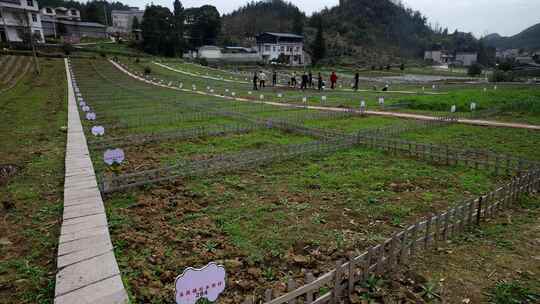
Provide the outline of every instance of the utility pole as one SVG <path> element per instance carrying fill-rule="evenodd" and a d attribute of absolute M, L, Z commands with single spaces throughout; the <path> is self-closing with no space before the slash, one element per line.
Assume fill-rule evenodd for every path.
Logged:
<path fill-rule="evenodd" d="M 105 0 L 104 3 L 103 8 L 104 12 L 105 24 L 108 28 L 109 25 L 108 20 L 108 16 L 106 6 L 107 2 Z"/>
<path fill-rule="evenodd" d="M 31 12 L 27 10 L 23 10 L 26 16 L 24 17 L 27 17 L 22 20 L 26 19 L 27 29 L 29 37 L 30 43 L 30 47 L 31 45 L 33 55 L 33 59 L 37 74 L 40 74 L 40 68 L 35 45 L 34 40 L 34 36 L 32 32 L 31 24 L 32 20 L 32 12 Z"/>

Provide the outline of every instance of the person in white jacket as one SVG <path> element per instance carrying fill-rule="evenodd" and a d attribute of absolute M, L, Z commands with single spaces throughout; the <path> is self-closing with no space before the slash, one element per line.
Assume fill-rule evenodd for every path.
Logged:
<path fill-rule="evenodd" d="M 262 71 L 260 71 L 259 74 L 260 88 L 265 88 L 266 78 L 266 74 Z"/>

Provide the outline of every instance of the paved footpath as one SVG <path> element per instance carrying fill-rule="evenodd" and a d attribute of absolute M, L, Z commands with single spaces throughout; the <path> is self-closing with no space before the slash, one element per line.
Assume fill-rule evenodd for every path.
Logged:
<path fill-rule="evenodd" d="M 54 304 L 105 304 L 128 303 L 128 297 L 123 285 L 111 242 L 103 201 L 97 183 L 95 174 L 79 114 L 69 68 L 68 61 L 65 61 L 68 84 L 68 128 L 65 164 L 64 205 L 63 216 L 58 252 L 55 294 Z"/>
<path fill-rule="evenodd" d="M 211 96 L 230 100 L 263 103 L 271 105 L 286 107 L 291 107 L 340 112 L 349 111 L 349 109 L 332 107 L 312 106 L 303 106 L 276 102 L 264 101 L 258 101 L 242 98 L 225 96 L 209 93 L 202 91 L 193 91 L 188 89 L 175 87 L 157 83 L 136 75 L 132 73 L 117 63 L 111 60 L 109 60 L 113 65 L 126 74 L 136 79 L 156 86 L 203 95 Z M 484 120 L 464 119 L 457 119 L 458 123 L 481 126 L 513 128 L 535 130 L 540 130 L 540 125 L 535 125 Z M 432 116 L 398 112 L 376 111 L 368 111 L 364 111 L 365 114 L 401 118 L 423 120 L 436 120 L 440 118 Z M 156 63 L 160 66 L 170 70 L 175 71 L 175 69 Z M 354 111 L 359 113 L 361 111 Z"/>

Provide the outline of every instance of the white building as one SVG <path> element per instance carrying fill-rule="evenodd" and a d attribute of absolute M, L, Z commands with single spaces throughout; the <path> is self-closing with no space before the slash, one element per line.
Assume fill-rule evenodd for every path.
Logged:
<path fill-rule="evenodd" d="M 276 61 L 281 57 L 287 65 L 301 65 L 305 64 L 304 45 L 304 37 L 299 35 L 284 33 L 278 33 L 267 32 L 259 34 L 256 38 L 258 51 L 264 62 Z"/>
<path fill-rule="evenodd" d="M 199 58 L 203 58 L 209 60 L 218 60 L 222 58 L 222 53 L 220 48 L 216 46 L 203 46 L 198 49 L 198 52 L 197 57 Z"/>
<path fill-rule="evenodd" d="M 113 32 L 122 33 L 131 33 L 133 30 L 133 21 L 136 17 L 139 23 L 139 24 L 143 21 L 144 11 L 136 7 L 132 7 L 128 10 L 115 10 L 111 11 Z"/>
<path fill-rule="evenodd" d="M 74 8 L 57 7 L 57 8 L 45 7 L 41 9 L 41 19 L 44 37 L 62 37 L 67 40 L 74 42 L 79 41 L 82 37 L 105 38 L 107 37 L 106 30 L 106 26 L 98 23 L 90 22 L 82 22 L 80 11 Z"/>
<path fill-rule="evenodd" d="M 40 41 L 44 41 L 44 38 L 37 0 L 0 0 L 0 42 L 22 42 L 30 33 Z"/>
<path fill-rule="evenodd" d="M 442 65 L 443 64 L 448 64 L 452 62 L 453 60 L 453 56 L 448 54 L 448 52 L 443 50 L 432 50 L 430 51 L 425 51 L 424 58 L 424 60 L 431 61 L 436 64 Z"/>
<path fill-rule="evenodd" d="M 479 54 L 475 53 L 458 52 L 455 57 L 454 64 L 468 67 L 478 62 L 478 55 Z"/>

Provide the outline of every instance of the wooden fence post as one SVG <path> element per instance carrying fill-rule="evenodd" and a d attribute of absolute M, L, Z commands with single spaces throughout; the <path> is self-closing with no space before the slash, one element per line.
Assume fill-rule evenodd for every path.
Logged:
<path fill-rule="evenodd" d="M 371 261 L 373 254 L 373 247 L 369 247 L 367 251 L 366 255 L 363 262 L 362 271 L 362 280 L 366 280 L 369 278 L 371 265 Z"/>
<path fill-rule="evenodd" d="M 476 225 L 480 225 L 481 221 L 482 206 L 482 202 L 483 198 L 481 195 L 478 200 L 478 204 L 476 218 Z"/>
<path fill-rule="evenodd" d="M 396 234 L 395 233 L 392 237 L 389 250 L 388 259 L 388 269 L 389 271 L 393 271 L 395 269 L 397 261 L 397 253 L 396 251 L 398 239 Z"/>
<path fill-rule="evenodd" d="M 314 300 L 314 292 L 312 291 L 308 291 L 306 294 L 306 304 L 311 304 Z M 310 272 L 306 274 L 306 278 L 305 279 L 308 284 L 313 282 L 315 279 L 314 275 Z"/>
<path fill-rule="evenodd" d="M 272 300 L 272 293 L 273 293 L 271 289 L 266 289 L 265 292 L 265 302 L 268 302 Z"/>
<path fill-rule="evenodd" d="M 331 302 L 333 304 L 337 304 L 339 303 L 339 299 L 341 295 L 341 279 L 342 273 L 341 275 L 342 269 L 342 264 L 341 260 L 337 260 L 336 265 L 334 279 L 334 283 Z"/>
<path fill-rule="evenodd" d="M 290 279 L 289 280 L 287 285 L 288 289 L 288 292 L 291 292 L 295 290 L 296 288 L 296 282 L 294 280 Z M 296 299 L 291 299 L 293 300 L 288 301 L 288 304 L 295 304 L 297 303 Z"/>
<path fill-rule="evenodd" d="M 431 232 L 432 216 L 429 216 L 426 221 L 425 234 L 424 246 L 424 250 L 427 250 L 429 247 L 430 242 Z"/>
<path fill-rule="evenodd" d="M 440 232 L 441 226 L 440 228 L 441 220 L 441 214 L 437 214 L 435 217 L 434 229 L 433 238 L 434 246 L 437 247 L 439 243 L 440 239 Z"/>
<path fill-rule="evenodd" d="M 356 265 L 354 257 L 351 256 L 349 259 L 349 264 L 348 283 L 348 297 L 350 298 L 352 295 L 354 291 L 354 286 L 356 282 L 356 269 L 355 271 Z"/>
<path fill-rule="evenodd" d="M 450 212 L 448 209 L 444 215 L 444 223 L 443 236 L 443 240 L 445 243 L 448 239 L 449 221 Z"/>
<path fill-rule="evenodd" d="M 470 202 L 469 201 L 468 208 L 468 215 L 467 224 L 469 227 L 470 228 L 472 226 L 473 222 L 474 211 L 475 207 L 474 200 Z"/>
<path fill-rule="evenodd" d="M 381 245 L 376 246 L 376 248 L 378 247 L 377 253 L 376 266 L 376 272 L 379 276 L 383 274 L 384 272 L 385 267 L 384 263 L 385 263 L 384 259 L 385 255 L 385 243 L 379 244 Z"/>
<path fill-rule="evenodd" d="M 416 245 L 418 237 L 417 236 L 419 225 L 417 222 L 413 227 L 412 231 L 411 232 L 411 237 L 410 252 L 410 256 L 414 256 L 416 251 Z"/>
<path fill-rule="evenodd" d="M 399 264 L 402 265 L 406 264 L 409 252 L 409 247 L 407 243 L 408 239 L 407 235 L 409 230 L 407 227 L 403 232 L 403 234 L 401 238 L 400 247 L 399 260 Z"/>

